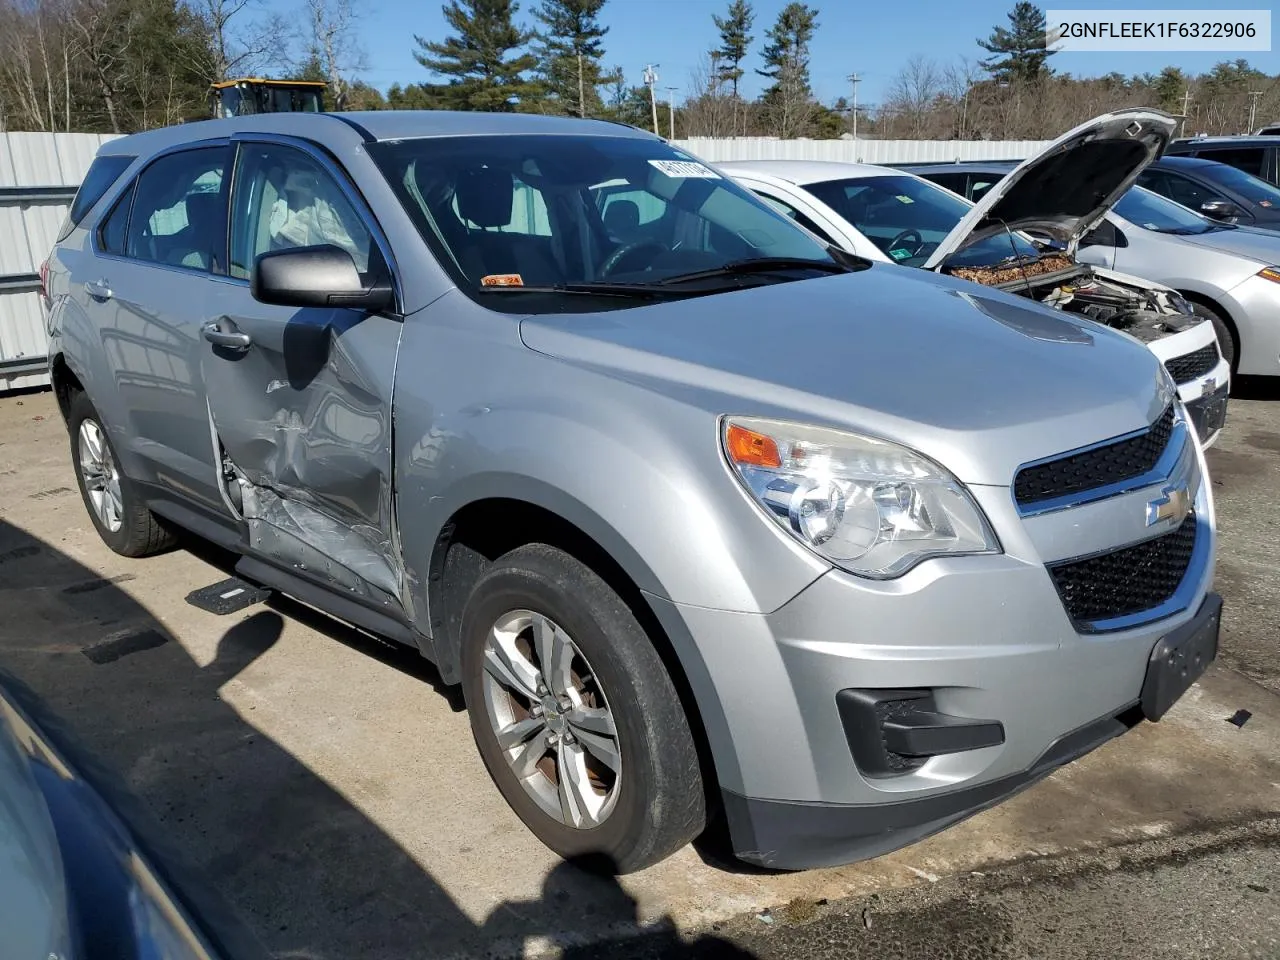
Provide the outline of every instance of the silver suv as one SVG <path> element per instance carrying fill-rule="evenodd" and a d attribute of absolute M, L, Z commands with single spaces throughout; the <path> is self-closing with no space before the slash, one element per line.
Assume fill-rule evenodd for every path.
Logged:
<path fill-rule="evenodd" d="M 696 158 L 629 126 L 535 116 L 390 112 L 341 115 L 267 115 L 183 125 L 119 139 L 104 145 L 49 261 L 51 367 L 88 513 L 108 546 L 129 557 L 162 550 L 182 528 L 239 553 L 238 575 L 421 651 L 465 694 L 477 746 L 497 787 L 533 832 L 555 851 L 626 873 L 659 861 L 719 821 L 741 859 L 784 869 L 845 862 L 895 849 L 995 802 L 1141 721 L 1160 718 L 1216 654 L 1221 600 L 1211 592 L 1216 522 L 1202 451 L 1167 371 L 1136 340 L 989 287 L 866 261 L 829 247 Z"/>

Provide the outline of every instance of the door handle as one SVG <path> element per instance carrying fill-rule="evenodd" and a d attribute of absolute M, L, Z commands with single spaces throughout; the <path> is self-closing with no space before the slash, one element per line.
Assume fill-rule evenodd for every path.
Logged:
<path fill-rule="evenodd" d="M 84 289 L 89 296 L 95 299 L 102 300 L 108 300 L 114 295 L 106 278 L 95 281 L 87 281 L 84 285 Z"/>
<path fill-rule="evenodd" d="M 202 328 L 202 334 L 205 340 L 218 347 L 239 352 L 245 352 L 251 346 L 252 340 L 248 335 L 240 331 L 229 317 L 223 317 L 218 320 L 206 322 Z"/>

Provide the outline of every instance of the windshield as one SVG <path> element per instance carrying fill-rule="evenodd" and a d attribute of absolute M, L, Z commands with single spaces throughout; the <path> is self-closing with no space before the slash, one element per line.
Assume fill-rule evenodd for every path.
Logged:
<path fill-rule="evenodd" d="M 1211 171 L 1210 178 L 1215 182 L 1239 194 L 1248 200 L 1265 208 L 1280 209 L 1280 188 L 1272 184 L 1235 167 L 1223 164 Z"/>
<path fill-rule="evenodd" d="M 617 291 L 631 285 L 653 290 L 664 280 L 725 269 L 725 278 L 702 282 L 701 291 L 811 276 L 805 264 L 830 272 L 835 261 L 820 243 L 737 184 L 661 141 L 628 137 L 507 135 L 406 140 L 376 144 L 370 151 L 433 252 L 463 290 L 473 295 L 489 293 L 484 302 L 491 307 L 514 287 L 607 286 Z M 801 260 L 799 271 L 786 263 L 775 273 L 740 270 L 743 261 Z M 530 309 L 529 297 L 521 297 L 519 308 Z"/>
<path fill-rule="evenodd" d="M 1115 213 L 1139 227 L 1156 232 L 1181 235 L 1191 235 L 1205 233 L 1220 229 L 1219 225 L 1179 204 L 1140 186 L 1134 186 L 1125 193 L 1114 207 Z"/>
<path fill-rule="evenodd" d="M 838 213 L 897 263 L 920 267 L 974 205 L 961 197 L 927 180 L 906 175 L 885 175 L 829 181 L 809 184 L 804 188 Z M 963 249 L 948 260 L 949 266 L 986 266 L 1013 258 L 1038 257 L 1038 249 L 1023 236 L 1016 234 L 1002 234 L 984 239 Z"/>

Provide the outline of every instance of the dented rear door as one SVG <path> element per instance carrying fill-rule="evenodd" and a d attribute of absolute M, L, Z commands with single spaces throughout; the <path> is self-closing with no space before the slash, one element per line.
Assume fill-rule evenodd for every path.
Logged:
<path fill-rule="evenodd" d="M 397 317 L 339 308 L 297 308 L 262 304 L 252 297 L 247 280 L 256 256 L 267 251 L 334 241 L 349 250 L 362 272 L 377 271 L 385 261 L 372 234 L 377 227 L 338 167 L 305 145 L 272 141 L 240 142 L 231 203 L 230 277 L 218 287 L 209 321 L 249 336 L 249 347 L 238 351 L 205 343 L 203 362 L 212 426 L 225 454 L 230 500 L 247 524 L 252 551 L 292 568 L 303 570 L 353 594 L 378 603 L 400 598 L 401 569 L 393 517 L 391 399 L 401 322 Z"/>

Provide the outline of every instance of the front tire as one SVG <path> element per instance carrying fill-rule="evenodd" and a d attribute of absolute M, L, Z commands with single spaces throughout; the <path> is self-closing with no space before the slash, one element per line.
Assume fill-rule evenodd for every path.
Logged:
<path fill-rule="evenodd" d="M 706 809 L 697 753 L 687 717 L 661 658 L 628 606 L 598 575 L 568 554 L 546 544 L 530 544 L 502 556 L 478 579 L 461 620 L 463 689 L 477 746 L 493 781 L 515 812 L 538 838 L 560 856 L 622 875 L 660 862 L 697 836 L 706 824 Z"/>
<path fill-rule="evenodd" d="M 1219 342 L 1220 352 L 1228 364 L 1234 378 L 1238 367 L 1238 344 L 1229 326 L 1218 312 L 1202 303 L 1191 301 L 1191 305 L 1195 314 L 1207 319 L 1212 323 Z"/>
<path fill-rule="evenodd" d="M 79 489 L 87 511 L 102 540 L 116 553 L 128 557 L 143 557 L 167 549 L 175 543 L 175 537 L 163 527 L 147 507 L 135 485 L 124 473 L 99 415 L 84 392 L 76 392 L 69 405 L 68 416 L 72 461 Z"/>

